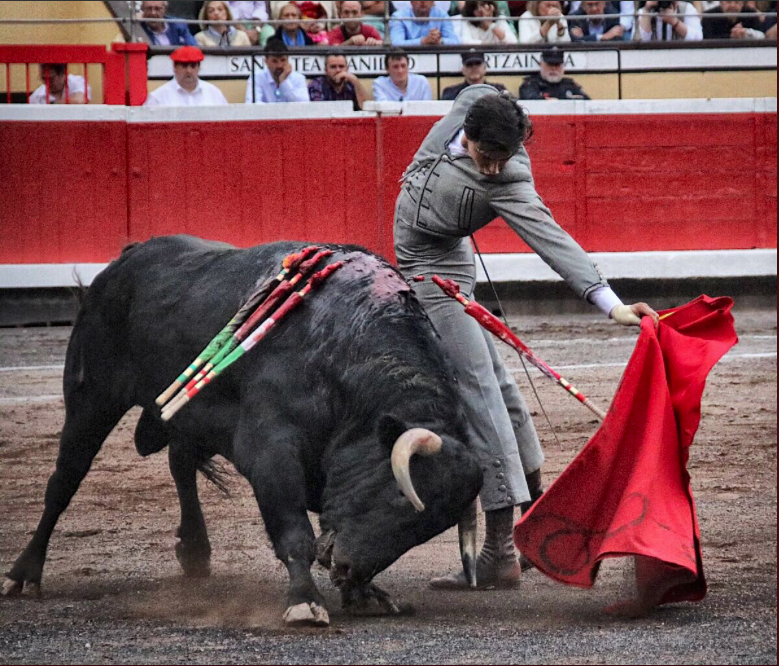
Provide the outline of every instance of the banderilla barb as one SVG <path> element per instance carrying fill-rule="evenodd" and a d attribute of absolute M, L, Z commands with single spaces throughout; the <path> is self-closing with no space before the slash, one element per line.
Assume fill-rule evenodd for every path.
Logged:
<path fill-rule="evenodd" d="M 184 385 L 201 366 L 215 356 L 231 338 L 238 327 L 242 325 L 260 303 L 286 278 L 288 274 L 295 271 L 300 264 L 321 248 L 317 246 L 310 246 L 297 253 L 287 255 L 282 262 L 282 269 L 277 276 L 266 281 L 248 297 L 246 301 L 223 329 L 218 333 L 198 356 L 164 392 L 157 397 L 156 404 L 162 406 L 173 396 L 176 391 Z"/>
<path fill-rule="evenodd" d="M 285 279 L 280 282 L 254 312 L 223 345 L 219 350 L 197 374 L 189 380 L 187 384 L 171 402 L 163 408 L 163 413 L 177 408 L 179 404 L 193 387 L 209 375 L 213 368 L 223 361 L 252 331 L 259 324 L 291 293 L 299 282 L 310 274 L 321 260 L 332 255 L 332 250 L 323 250 L 299 264 L 298 273 L 290 279 Z"/>
<path fill-rule="evenodd" d="M 465 308 L 465 312 L 478 321 L 480 325 L 517 351 L 523 357 L 546 376 L 554 381 L 595 414 L 602 421 L 606 416 L 605 412 L 595 405 L 556 371 L 538 357 L 504 324 L 494 315 L 478 303 L 469 300 L 461 294 L 459 284 L 452 280 L 445 280 L 434 274 L 432 280 L 445 294 L 461 303 Z"/>
<path fill-rule="evenodd" d="M 275 325 L 297 307 L 312 290 L 318 287 L 345 264 L 345 261 L 339 261 L 327 266 L 313 275 L 303 288 L 291 294 L 279 307 L 273 315 L 269 317 L 237 347 L 232 351 L 202 379 L 184 394 L 183 398 L 168 410 L 163 411 L 162 420 L 167 421 L 214 379 L 233 363 L 249 351 L 272 330 Z"/>

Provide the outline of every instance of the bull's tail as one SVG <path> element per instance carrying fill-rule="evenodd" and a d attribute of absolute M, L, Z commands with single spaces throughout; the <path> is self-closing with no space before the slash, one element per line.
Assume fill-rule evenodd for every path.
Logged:
<path fill-rule="evenodd" d="M 229 497 L 230 493 L 228 485 L 231 474 L 229 467 L 213 458 L 204 456 L 197 460 L 196 467 L 208 481 L 212 483 L 220 492 Z"/>

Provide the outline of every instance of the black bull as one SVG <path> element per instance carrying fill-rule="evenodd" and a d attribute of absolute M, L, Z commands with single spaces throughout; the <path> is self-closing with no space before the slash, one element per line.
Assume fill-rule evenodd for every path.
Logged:
<path fill-rule="evenodd" d="M 182 236 L 159 238 L 129 248 L 96 278 L 86 295 L 68 345 L 64 376 L 66 414 L 55 471 L 47 484 L 44 513 L 32 539 L 9 573 L 3 593 L 38 590 L 50 535 L 112 428 L 133 405 L 144 408 L 135 432 L 136 447 L 143 456 L 168 446 L 170 469 L 180 498 L 181 516 L 176 553 L 186 575 L 207 575 L 211 549 L 197 494 L 196 469 L 209 473 L 211 457 L 218 454 L 228 459 L 251 484 L 277 557 L 287 566 L 290 580 L 286 621 L 325 624 L 329 620 L 309 570 L 315 558 L 328 567 L 347 609 L 377 605 L 392 613 L 397 607 L 370 580 L 405 552 L 456 524 L 478 493 L 482 478 L 475 456 L 466 443 L 464 418 L 454 379 L 435 332 L 415 296 L 397 272 L 383 260 L 356 247 L 334 246 L 331 260 L 351 259 L 252 351 L 232 366 L 166 424 L 154 399 L 226 323 L 257 284 L 277 274 L 284 255 L 301 250 L 304 244 L 285 242 L 243 249 Z M 440 452 L 406 459 L 406 469 L 425 508 L 419 512 L 399 488 L 389 459 L 397 442 L 418 427 L 439 435 Z M 322 533 L 316 541 L 306 510 L 319 513 Z"/>

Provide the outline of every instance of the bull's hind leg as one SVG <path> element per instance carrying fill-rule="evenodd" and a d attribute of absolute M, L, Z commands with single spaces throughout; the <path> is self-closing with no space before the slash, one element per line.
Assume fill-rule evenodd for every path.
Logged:
<path fill-rule="evenodd" d="M 239 427 L 234 449 L 234 462 L 237 469 L 250 481 L 268 534 L 272 542 L 276 556 L 287 568 L 290 580 L 287 607 L 283 617 L 286 623 L 292 625 L 304 624 L 327 627 L 329 619 L 322 597 L 315 585 L 310 570 L 315 557 L 315 540 L 313 530 L 307 515 L 305 474 L 299 456 L 300 432 L 286 424 L 262 422 L 243 419 Z"/>
<path fill-rule="evenodd" d="M 176 555 L 185 575 L 192 577 L 205 577 L 210 575 L 210 562 L 211 548 L 198 495 L 196 474 L 197 466 L 196 453 L 192 446 L 174 439 L 169 444 L 169 462 L 170 470 L 176 485 L 181 509 L 181 521 L 177 533 L 179 540 L 176 545 Z"/>
<path fill-rule="evenodd" d="M 90 468 L 92 462 L 110 432 L 127 409 L 112 408 L 108 401 L 95 396 L 86 396 L 84 391 L 77 389 L 67 397 L 67 414 L 61 437 L 56 467 L 47 484 L 43 514 L 31 540 L 14 564 L 2 588 L 2 594 L 7 596 L 22 593 L 39 594 L 41 581 L 49 540 L 59 518 L 68 505 Z"/>

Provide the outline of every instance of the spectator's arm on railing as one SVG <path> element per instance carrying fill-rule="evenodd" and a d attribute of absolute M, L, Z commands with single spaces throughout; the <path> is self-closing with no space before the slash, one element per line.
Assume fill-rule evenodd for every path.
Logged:
<path fill-rule="evenodd" d="M 446 45 L 456 45 L 460 44 L 460 40 L 455 32 L 453 22 L 451 21 L 443 21 L 441 28 L 441 42 Z"/>

